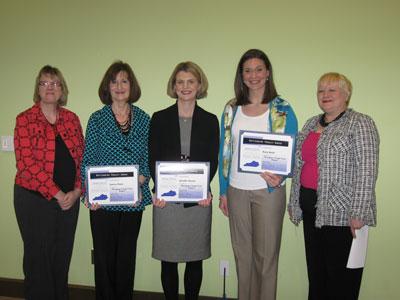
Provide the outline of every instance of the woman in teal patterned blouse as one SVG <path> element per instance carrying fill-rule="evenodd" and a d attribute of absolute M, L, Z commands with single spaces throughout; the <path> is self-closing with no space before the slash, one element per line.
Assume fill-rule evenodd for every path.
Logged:
<path fill-rule="evenodd" d="M 135 269 L 136 251 L 137 240 L 140 228 L 143 211 L 146 205 L 151 204 L 151 196 L 148 185 L 150 174 L 148 166 L 148 134 L 150 118 L 145 112 L 133 104 L 140 98 L 141 92 L 139 85 L 131 68 L 128 64 L 118 61 L 108 68 L 99 87 L 99 96 L 105 106 L 91 115 L 87 126 L 85 150 L 82 166 L 82 176 L 85 180 L 85 168 L 89 166 L 118 165 L 139 165 L 139 174 L 140 191 L 142 198 L 138 206 L 117 206 L 91 207 L 90 214 L 90 219 L 94 251 L 96 299 L 132 299 Z"/>

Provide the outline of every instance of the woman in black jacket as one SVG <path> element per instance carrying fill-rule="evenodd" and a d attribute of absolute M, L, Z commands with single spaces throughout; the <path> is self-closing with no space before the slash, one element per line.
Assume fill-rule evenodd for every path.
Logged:
<path fill-rule="evenodd" d="M 154 113 L 151 120 L 149 142 L 149 157 L 151 176 L 155 182 L 155 167 L 156 161 L 205 161 L 210 163 L 210 182 L 216 173 L 218 162 L 219 132 L 218 120 L 216 116 L 204 110 L 197 105 L 197 99 L 204 98 L 207 94 L 208 82 L 201 68 L 192 62 L 184 62 L 177 65 L 169 80 L 167 92 L 170 97 L 177 99 L 175 104 L 163 110 Z M 185 299 L 198 299 L 202 278 L 202 261 L 211 256 L 210 246 L 211 234 L 211 192 L 207 198 L 196 203 L 167 203 L 163 200 L 154 198 L 153 221 L 153 257 L 161 261 L 162 265 L 161 278 L 165 296 L 167 300 L 178 299 L 179 282 L 177 266 L 178 262 L 186 262 L 184 283 L 185 287 Z"/>

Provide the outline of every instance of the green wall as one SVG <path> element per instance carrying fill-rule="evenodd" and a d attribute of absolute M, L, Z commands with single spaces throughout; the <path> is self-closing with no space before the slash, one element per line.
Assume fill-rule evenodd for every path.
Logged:
<path fill-rule="evenodd" d="M 44 64 L 51 64 L 60 68 L 66 77 L 70 90 L 68 108 L 80 115 L 84 129 L 90 114 L 102 106 L 97 96 L 98 85 L 107 67 L 116 59 L 123 59 L 131 64 L 139 79 L 144 94 L 137 104 L 150 114 L 173 103 L 166 94 L 166 84 L 174 65 L 185 60 L 193 60 L 203 68 L 210 82 L 209 96 L 200 102 L 201 106 L 219 115 L 225 102 L 233 95 L 233 81 L 236 65 L 242 53 L 249 48 L 265 49 L 273 64 L 278 92 L 294 106 L 301 127 L 307 118 L 319 112 L 315 94 L 317 80 L 323 72 L 338 71 L 347 75 L 355 85 L 351 107 L 373 116 L 381 134 L 380 169 L 377 190 L 378 214 L 378 227 L 371 230 L 367 264 L 364 274 L 360 300 L 395 299 L 400 292 L 398 281 L 400 263 L 398 257 L 400 250 L 398 215 L 400 209 L 395 170 L 400 167 L 396 154 L 398 150 L 399 113 L 398 70 L 400 66 L 400 2 L 395 0 L 279 1 L 189 0 L 105 1 L 65 0 L 9 1 L 1 0 L 0 5 L 0 83 L 2 94 L 0 102 L 0 135 L 12 135 L 16 115 L 32 105 L 34 77 Z M 0 277 L 22 278 L 22 244 L 15 218 L 12 199 L 15 162 L 13 153 L 0 152 L 0 235 L 1 239 Z M 279 270 L 278 299 L 306 299 L 307 287 L 302 228 L 296 228 L 285 218 Z M 222 280 L 219 274 L 219 261 L 226 258 L 230 263 L 230 275 L 227 279 L 228 296 L 233 297 L 236 293 L 236 280 L 227 219 L 220 214 L 216 200 L 214 204 L 212 247 L 213 257 L 205 262 L 201 295 L 217 296 L 221 294 Z M 151 209 L 146 209 L 139 242 L 135 288 L 139 290 L 161 291 L 159 262 L 151 258 Z M 69 280 L 72 284 L 93 285 L 93 267 L 90 262 L 91 237 L 87 210 L 81 207 Z M 217 195 L 217 179 L 211 185 Z"/>

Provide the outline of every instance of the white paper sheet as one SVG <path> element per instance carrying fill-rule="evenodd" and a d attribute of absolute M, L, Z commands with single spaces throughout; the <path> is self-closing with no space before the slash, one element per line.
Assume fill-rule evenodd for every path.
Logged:
<path fill-rule="evenodd" d="M 264 132 L 240 130 L 239 143 L 239 154 L 238 171 L 248 173 L 261 173 L 267 171 L 275 174 L 284 175 L 291 175 L 292 169 L 292 162 L 295 137 L 292 135 Z"/>
<path fill-rule="evenodd" d="M 356 235 L 356 238 L 353 238 L 352 244 L 347 264 L 347 268 L 353 269 L 358 268 L 363 268 L 365 264 L 367 248 L 368 240 L 368 228 L 370 228 L 366 225 L 360 229 L 355 231 Z"/>
<path fill-rule="evenodd" d="M 139 185 L 138 181 L 139 167 L 138 165 L 123 165 L 121 166 L 89 166 L 86 171 L 87 173 L 87 196 L 90 204 L 97 203 L 101 205 L 128 205 L 132 206 L 136 204 L 140 201 L 139 196 Z"/>
<path fill-rule="evenodd" d="M 197 202 L 206 198 L 207 200 L 209 188 L 209 174 L 210 166 L 209 162 L 193 162 L 161 161 L 156 161 L 156 192 L 157 198 L 170 202 Z"/>

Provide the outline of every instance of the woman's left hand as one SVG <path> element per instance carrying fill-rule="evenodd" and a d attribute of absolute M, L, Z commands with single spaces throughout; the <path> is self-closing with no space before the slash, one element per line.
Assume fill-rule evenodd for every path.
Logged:
<path fill-rule="evenodd" d="M 274 174 L 269 172 L 264 172 L 259 175 L 267 182 L 268 186 L 272 187 L 276 187 L 280 185 L 283 179 L 283 177 L 279 175 Z"/>
<path fill-rule="evenodd" d="M 209 198 L 198 201 L 198 205 L 202 207 L 206 207 L 210 205 L 212 202 L 212 197 L 211 193 L 208 193 L 208 197 Z"/>
<path fill-rule="evenodd" d="M 356 234 L 355 231 L 356 229 L 360 229 L 365 225 L 363 221 L 356 219 L 350 219 L 350 227 L 353 238 L 356 238 Z"/>
<path fill-rule="evenodd" d="M 144 183 L 146 182 L 147 178 L 144 176 L 143 175 L 139 175 L 138 180 L 139 184 L 139 188 L 138 192 L 139 200 L 135 202 L 136 203 L 132 206 L 135 207 L 141 206 L 139 205 L 141 204 L 143 197 L 142 188 L 141 188 Z"/>

